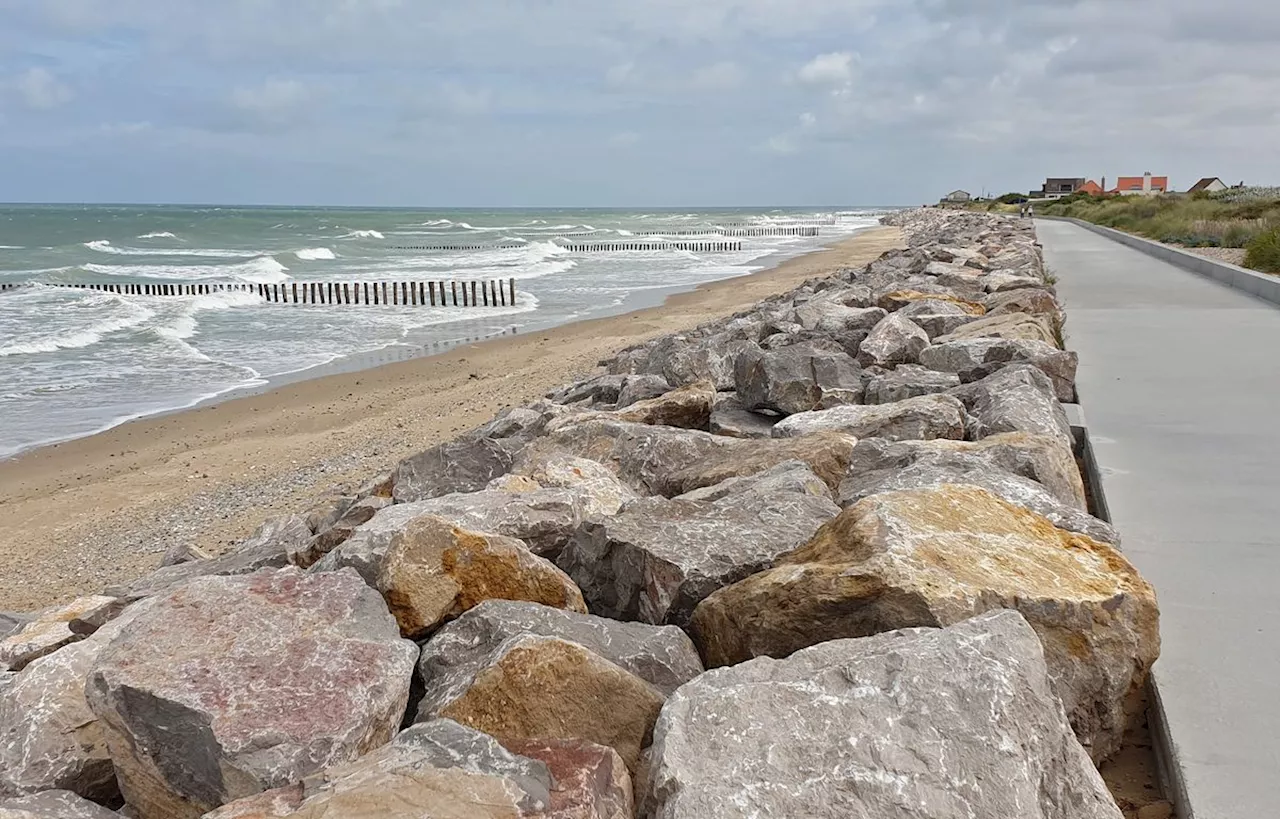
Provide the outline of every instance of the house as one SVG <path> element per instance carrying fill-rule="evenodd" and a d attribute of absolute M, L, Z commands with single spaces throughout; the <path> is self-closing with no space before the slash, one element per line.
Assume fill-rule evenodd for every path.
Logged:
<path fill-rule="evenodd" d="M 1188 192 L 1192 193 L 1204 191 L 1205 192 L 1216 192 L 1229 189 L 1218 177 L 1212 178 L 1203 178 L 1190 188 Z"/>
<path fill-rule="evenodd" d="M 1076 192 L 1099 196 L 1103 195 L 1105 192 L 1102 186 L 1092 180 L 1088 180 L 1078 188 Z"/>
<path fill-rule="evenodd" d="M 1152 196 L 1169 192 L 1168 176 L 1153 177 L 1149 171 L 1140 177 L 1119 177 L 1116 186 L 1110 193 L 1125 195 L 1141 195 Z"/>
<path fill-rule="evenodd" d="M 946 203 L 966 203 L 972 200 L 971 194 L 963 190 L 955 190 L 945 196 L 942 201 Z"/>
<path fill-rule="evenodd" d="M 1084 178 L 1047 178 L 1040 192 L 1033 192 L 1044 198 L 1055 199 L 1067 196 L 1075 192 L 1087 182 Z"/>

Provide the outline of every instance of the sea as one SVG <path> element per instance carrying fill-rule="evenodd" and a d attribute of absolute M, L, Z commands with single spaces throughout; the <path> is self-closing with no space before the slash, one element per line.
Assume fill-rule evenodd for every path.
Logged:
<path fill-rule="evenodd" d="M 299 379 L 440 352 L 457 345 L 504 334 L 516 334 L 644 307 L 705 282 L 748 274 L 871 227 L 889 209 L 872 207 L 678 210 L 441 210 L 103 205 L 0 205 L 0 284 L 23 284 L 0 292 L 0 459 L 37 447 L 92 434 L 133 419 L 182 409 Z M 265 301 L 255 290 L 157 297 L 53 286 L 61 284 L 280 284 L 502 280 L 516 279 L 516 303 L 500 306 L 293 305 Z M 741 249 L 712 252 L 654 248 L 585 252 L 584 244 L 740 241 Z M 816 228 L 817 236 L 776 235 L 799 227 Z M 723 236 L 725 230 L 766 235 Z"/>

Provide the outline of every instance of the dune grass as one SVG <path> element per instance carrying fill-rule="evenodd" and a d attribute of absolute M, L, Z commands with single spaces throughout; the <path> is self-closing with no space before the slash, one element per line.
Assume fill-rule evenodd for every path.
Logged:
<path fill-rule="evenodd" d="M 1237 189 L 1217 194 L 1168 195 L 1151 197 L 1133 196 L 1096 197 L 1085 195 L 1076 195 L 1042 205 L 1038 210 L 1045 215 L 1067 216 L 1122 230 L 1162 242 L 1192 247 L 1215 247 L 1246 248 L 1259 241 L 1258 259 L 1269 260 L 1274 252 L 1262 237 L 1275 234 L 1280 228 L 1280 194 L 1270 189 L 1258 189 L 1258 195 L 1246 195 Z"/>

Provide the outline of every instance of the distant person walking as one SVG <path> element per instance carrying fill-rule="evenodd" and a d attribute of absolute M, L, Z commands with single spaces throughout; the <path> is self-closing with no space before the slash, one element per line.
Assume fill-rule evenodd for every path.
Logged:
<path fill-rule="evenodd" d="M 1032 205 L 1028 204 L 1027 207 L 1027 214 L 1028 218 L 1034 218 L 1034 209 Z"/>

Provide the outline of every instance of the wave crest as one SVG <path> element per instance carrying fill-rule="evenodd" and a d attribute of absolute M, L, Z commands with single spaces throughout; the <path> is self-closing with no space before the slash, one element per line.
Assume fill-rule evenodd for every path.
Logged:
<path fill-rule="evenodd" d="M 177 238 L 173 233 L 165 231 L 156 231 L 137 236 L 136 238 L 141 239 Z"/>
<path fill-rule="evenodd" d="M 376 230 L 352 230 L 340 238 L 384 239 L 385 235 Z"/>
<path fill-rule="evenodd" d="M 294 254 L 298 259 L 306 261 L 323 260 L 332 260 L 336 258 L 334 251 L 326 247 L 319 247 L 317 248 L 309 248 L 298 250 Z"/>

